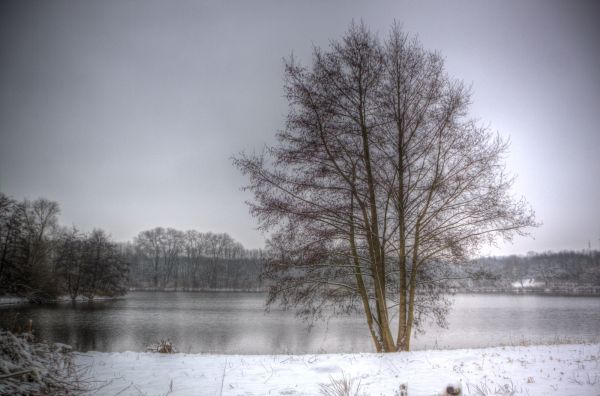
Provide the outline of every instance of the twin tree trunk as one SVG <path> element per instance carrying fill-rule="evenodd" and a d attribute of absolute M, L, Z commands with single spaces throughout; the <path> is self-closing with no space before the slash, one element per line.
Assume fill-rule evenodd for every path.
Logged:
<path fill-rule="evenodd" d="M 362 299 L 368 326 L 377 352 L 385 352 L 406 351 L 410 350 L 410 343 L 414 313 L 416 278 L 416 265 L 410 273 L 410 280 L 407 286 L 406 250 L 405 245 L 406 237 L 404 228 L 402 199 L 399 199 L 398 208 L 399 255 L 398 259 L 399 275 L 399 290 L 398 295 L 399 305 L 399 325 L 396 342 L 393 337 L 389 317 L 387 296 L 385 251 L 380 242 L 378 214 L 375 186 L 372 169 L 370 150 L 369 131 L 365 122 L 364 109 L 359 107 L 364 162 L 368 192 L 368 205 L 370 209 L 370 217 L 364 216 L 364 226 L 367 231 L 367 242 L 372 275 L 374 280 L 374 289 L 377 320 L 373 321 L 368 295 L 359 263 L 354 232 L 354 203 L 356 189 L 352 186 L 350 221 L 350 237 L 353 259 L 356 264 L 357 287 Z M 399 164 L 398 169 L 400 180 L 403 180 L 402 152 L 403 132 L 399 127 Z M 404 197 L 403 191 L 404 183 L 399 183 L 399 197 Z M 418 257 L 417 242 L 414 251 L 413 262 L 417 262 Z M 364 91 L 359 77 L 359 94 Z M 362 97 L 359 103 L 363 104 Z M 414 241 L 419 241 L 417 236 Z M 356 180 L 355 174 L 352 180 Z"/>
<path fill-rule="evenodd" d="M 536 222 L 524 201 L 514 202 L 509 195 L 510 179 L 504 174 L 502 158 L 507 148 L 504 142 L 466 117 L 471 95 L 462 83 L 446 77 L 441 56 L 424 50 L 416 40 L 411 40 L 395 26 L 384 43 L 362 26 L 353 25 L 341 41 L 332 43 L 328 52 L 316 48 L 311 68 L 300 67 L 292 58 L 286 65 L 285 91 L 290 107 L 285 130 L 278 134 L 279 144 L 266 150 L 262 155 L 241 155 L 233 161 L 251 180 L 246 188 L 255 194 L 250 211 L 260 220 L 262 229 L 273 230 L 264 277 L 271 281 L 268 304 L 278 301 L 308 316 L 319 317 L 326 306 L 353 309 L 356 301 L 364 313 L 372 340 L 378 352 L 410 350 L 412 333 L 423 317 L 432 316 L 441 324 L 448 305 L 443 295 L 444 280 L 450 277 L 451 263 L 463 261 L 492 235 L 509 237 Z M 397 331 L 392 330 L 391 317 L 399 317 Z"/>

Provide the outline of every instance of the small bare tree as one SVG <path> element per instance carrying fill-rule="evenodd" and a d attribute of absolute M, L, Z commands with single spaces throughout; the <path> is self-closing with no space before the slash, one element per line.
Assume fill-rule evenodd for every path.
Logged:
<path fill-rule="evenodd" d="M 128 263 L 124 261 L 118 247 L 102 229 L 94 229 L 90 234 L 83 239 L 83 268 L 84 272 L 81 281 L 80 289 L 82 294 L 91 300 L 96 296 L 116 296 L 125 294 L 127 289 Z"/>
<path fill-rule="evenodd" d="M 535 224 L 534 215 L 523 200 L 515 201 L 510 195 L 511 180 L 504 171 L 503 158 L 507 148 L 506 142 L 467 117 L 470 93 L 463 83 L 445 75 L 442 56 L 423 49 L 418 41 L 408 37 L 395 25 L 386 40 L 381 41 L 364 26 L 352 25 L 341 41 L 334 41 L 327 50 L 315 48 L 311 67 L 304 67 L 291 58 L 285 64 L 285 91 L 290 107 L 285 130 L 277 134 L 279 143 L 259 155 L 240 155 L 233 162 L 251 180 L 247 188 L 254 193 L 254 200 L 248 204 L 263 229 L 271 231 L 270 255 L 265 274 L 271 282 L 268 303 L 279 302 L 299 309 L 300 314 L 314 318 L 325 312 L 359 310 L 363 312 L 377 351 L 409 350 L 412 333 L 422 328 L 423 319 L 430 317 L 443 324 L 449 303 L 444 294 L 452 263 L 461 261 L 476 252 L 482 243 L 501 237 L 508 238 Z M 398 317 L 397 329 L 392 328 L 392 317 Z"/>
<path fill-rule="evenodd" d="M 161 241 L 164 237 L 165 231 L 161 226 L 153 229 L 140 232 L 134 240 L 134 242 L 137 251 L 140 256 L 150 259 L 152 262 L 152 285 L 155 289 L 159 287 L 159 275 L 161 272 L 160 264 L 162 251 L 161 246 Z"/>
<path fill-rule="evenodd" d="M 84 278 L 85 266 L 85 241 L 84 236 L 74 227 L 70 229 L 65 229 L 59 234 L 55 243 L 55 248 L 56 252 L 55 263 L 56 270 L 63 283 L 64 288 L 72 300 L 76 299 L 80 293 L 82 286 L 82 278 Z"/>

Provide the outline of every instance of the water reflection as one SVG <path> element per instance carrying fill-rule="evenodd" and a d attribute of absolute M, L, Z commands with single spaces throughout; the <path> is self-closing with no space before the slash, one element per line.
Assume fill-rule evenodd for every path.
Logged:
<path fill-rule="evenodd" d="M 39 306 L 12 306 L 0 308 L 0 325 L 7 327 L 12 321 L 11 317 L 18 312 L 22 320 L 33 319 L 34 328 L 38 335 L 51 341 L 67 343 L 82 351 L 96 350 L 107 351 L 144 350 L 146 346 L 165 338 L 170 338 L 181 352 L 227 353 L 232 354 L 344 352 L 369 352 L 373 350 L 366 326 L 361 318 L 351 317 L 334 318 L 317 324 L 309 332 L 305 323 L 294 316 L 293 312 L 273 309 L 269 314 L 264 312 L 264 295 L 253 293 L 163 293 L 135 292 L 122 299 L 89 303 L 64 303 Z M 424 335 L 418 335 L 413 344 L 414 350 L 433 347 L 450 348 L 475 347 L 515 343 L 524 339 L 536 342 L 550 341 L 566 337 L 579 341 L 598 341 L 600 324 L 600 298 L 487 295 L 458 295 L 449 318 L 449 329 L 441 329 L 431 326 Z"/>

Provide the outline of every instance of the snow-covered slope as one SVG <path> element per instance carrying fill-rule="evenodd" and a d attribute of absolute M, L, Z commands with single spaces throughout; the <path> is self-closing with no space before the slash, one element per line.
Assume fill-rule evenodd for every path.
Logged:
<path fill-rule="evenodd" d="M 600 395 L 600 344 L 578 345 L 561 345 L 451 350 L 417 351 L 408 353 L 374 354 L 274 355 L 270 356 L 179 354 L 169 355 L 137 352 L 109 353 L 92 352 L 78 355 L 76 359 L 77 364 L 89 366 L 89 377 L 96 381 L 96 394 L 107 395 L 165 395 L 318 395 L 322 384 L 328 384 L 333 379 L 354 378 L 354 388 L 360 384 L 361 393 L 372 395 L 395 395 L 401 383 L 407 383 L 409 396 L 442 394 L 448 383 L 462 383 L 463 394 L 472 395 L 518 394 L 529 395 Z"/>

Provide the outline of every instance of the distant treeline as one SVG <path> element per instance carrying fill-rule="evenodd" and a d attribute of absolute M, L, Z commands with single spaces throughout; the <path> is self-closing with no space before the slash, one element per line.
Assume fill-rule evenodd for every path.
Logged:
<path fill-rule="evenodd" d="M 465 279 L 458 282 L 458 287 L 470 291 L 491 291 L 528 290 L 575 294 L 597 294 L 600 290 L 600 251 L 570 251 L 535 253 L 530 253 L 525 256 L 513 256 L 479 258 L 461 266 L 463 271 L 471 273 L 475 272 L 486 273 L 486 276 Z"/>
<path fill-rule="evenodd" d="M 153 229 L 140 232 L 133 242 L 122 245 L 124 254 L 130 264 L 130 287 L 146 289 L 175 290 L 260 290 L 262 286 L 260 276 L 263 267 L 262 252 L 258 250 L 247 250 L 227 234 L 203 233 L 191 230 L 185 232 L 170 228 L 157 227 Z"/>
<path fill-rule="evenodd" d="M 140 232 L 132 242 L 119 243 L 112 241 L 105 231 L 95 228 L 90 234 L 58 225 L 58 216 L 60 211 L 58 203 L 44 199 L 17 201 L 0 192 L 0 295 L 22 295 L 33 301 L 52 300 L 59 296 L 79 297 L 116 296 L 124 294 L 130 289 L 159 290 L 265 290 L 261 278 L 264 260 L 262 250 L 247 250 L 227 234 L 205 233 L 160 227 Z M 455 290 L 476 292 L 513 291 L 520 284 L 522 289 L 577 293 L 600 290 L 600 251 L 579 252 L 564 251 L 560 252 L 534 253 L 523 256 L 490 257 L 473 260 L 456 268 Z"/>
<path fill-rule="evenodd" d="M 201 233 L 194 231 L 184 232 L 169 228 L 165 229 L 161 227 L 139 233 L 132 243 L 122 244 L 125 260 L 130 263 L 130 284 L 132 288 L 169 290 L 264 290 L 265 286 L 261 281 L 264 258 L 261 250 L 247 250 L 226 234 Z M 504 291 L 517 291 L 519 284 L 522 289 L 570 293 L 600 293 L 600 251 L 577 252 L 573 251 L 530 253 L 525 256 L 484 257 L 457 266 L 455 271 L 457 280 L 454 284 L 456 290 L 469 292 Z"/>
<path fill-rule="evenodd" d="M 133 242 L 119 243 L 112 241 L 106 232 L 96 228 L 90 233 L 84 233 L 75 228 L 61 226 L 58 221 L 60 210 L 58 202 L 42 199 L 17 201 L 0 192 L 0 295 L 14 295 L 26 297 L 32 301 L 49 301 L 61 296 L 92 298 L 96 296 L 116 296 L 125 294 L 129 289 L 182 290 L 261 290 L 262 253 L 258 250 L 247 250 L 227 234 L 202 233 L 192 230 L 184 232 L 170 228 L 165 229 L 160 227 L 140 232 Z"/>
<path fill-rule="evenodd" d="M 26 297 L 30 300 L 38 302 L 52 300 L 60 296 L 67 295 L 74 299 L 80 296 L 91 298 L 95 296 L 113 296 L 125 294 L 127 287 L 128 264 L 124 259 L 117 244 L 111 241 L 104 231 L 97 229 L 88 234 L 79 232 L 76 228 L 61 227 L 58 223 L 58 215 L 60 211 L 58 203 L 41 198 L 33 201 L 25 200 L 18 202 L 0 192 L 0 295 L 8 294 Z"/>

